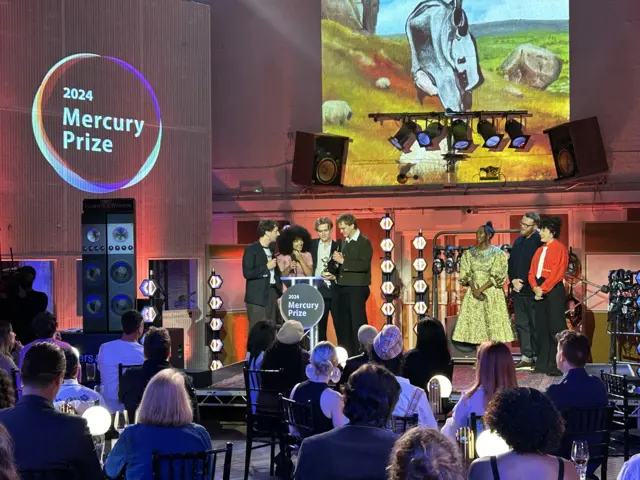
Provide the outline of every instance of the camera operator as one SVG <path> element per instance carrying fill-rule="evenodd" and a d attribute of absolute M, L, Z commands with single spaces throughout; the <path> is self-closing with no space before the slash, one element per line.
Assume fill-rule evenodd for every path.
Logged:
<path fill-rule="evenodd" d="M 30 266 L 23 266 L 14 273 L 4 276 L 0 290 L 0 320 L 6 320 L 10 322 L 18 340 L 25 345 L 36 339 L 31 329 L 32 321 L 36 314 L 47 311 L 48 299 L 46 293 L 33 290 L 33 283 L 36 277 L 36 270 Z"/>

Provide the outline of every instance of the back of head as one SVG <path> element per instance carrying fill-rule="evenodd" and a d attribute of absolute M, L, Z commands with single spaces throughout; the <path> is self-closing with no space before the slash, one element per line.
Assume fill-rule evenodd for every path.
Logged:
<path fill-rule="evenodd" d="M 485 231 L 488 240 L 491 240 L 495 234 L 495 229 L 494 229 L 492 221 L 488 221 L 483 227 Z"/>
<path fill-rule="evenodd" d="M 448 343 L 444 327 L 440 321 L 432 318 L 427 318 L 419 321 L 416 325 L 417 340 L 416 345 L 417 349 L 429 357 L 434 358 L 445 358 L 448 360 L 451 358 L 448 347 Z"/>
<path fill-rule="evenodd" d="M 481 386 L 485 393 L 485 399 L 488 401 L 500 390 L 517 386 L 517 379 L 512 355 L 507 345 L 501 342 L 485 342 L 478 348 L 476 371 L 476 381 L 473 388 L 470 390 L 469 395 L 473 393 Z"/>
<path fill-rule="evenodd" d="M 61 373 L 65 372 L 66 366 L 65 356 L 61 348 L 54 344 L 49 342 L 40 342 L 31 346 L 24 357 L 23 363 L 20 371 L 22 383 L 26 386 L 34 388 L 45 388 L 49 386 L 58 379 Z"/>
<path fill-rule="evenodd" d="M 458 447 L 442 434 L 436 430 L 422 426 L 411 429 L 402 435 L 396 442 L 392 454 L 388 469 L 388 480 L 439 480 L 443 479 L 452 480 L 465 480 L 464 470 Z"/>
<path fill-rule="evenodd" d="M 14 406 L 15 400 L 15 392 L 13 386 L 13 382 L 11 377 L 9 373 L 2 369 L 0 369 L 0 409 L 9 408 Z"/>
<path fill-rule="evenodd" d="M 556 216 L 548 216 L 550 217 L 545 217 L 541 219 L 540 224 L 540 229 L 548 229 L 552 233 L 554 238 L 558 238 L 560 234 L 562 225 L 562 221 L 560 217 Z"/>
<path fill-rule="evenodd" d="M 276 328 L 274 322 L 263 320 L 256 323 L 250 330 L 247 343 L 247 351 L 250 355 L 251 358 L 255 358 L 261 353 L 267 350 L 275 340 L 276 336 Z"/>
<path fill-rule="evenodd" d="M 361 326 L 358 331 L 358 340 L 360 344 L 362 349 L 367 352 L 369 351 L 378 332 L 375 327 L 367 324 Z"/>
<path fill-rule="evenodd" d="M 576 368 L 581 368 L 585 366 L 590 357 L 590 348 L 588 339 L 584 334 L 570 330 L 565 330 L 557 335 L 558 345 L 559 348 L 569 365 Z"/>
<path fill-rule="evenodd" d="M 371 359 L 375 362 L 384 366 L 395 375 L 399 375 L 402 369 L 403 359 L 402 353 L 403 349 L 403 340 L 401 331 L 396 325 L 385 325 L 379 333 L 375 337 L 371 351 Z"/>
<path fill-rule="evenodd" d="M 565 430 L 563 418 L 549 398 L 543 393 L 535 389 L 522 387 L 506 389 L 497 393 L 487 406 L 484 417 L 488 427 L 500 435 L 515 452 L 520 454 L 531 453 L 544 453 L 553 452 L 560 446 L 560 442 Z"/>
<path fill-rule="evenodd" d="M 276 221 L 271 219 L 264 219 L 259 222 L 258 229 L 258 238 L 262 237 L 266 234 L 265 233 L 273 231 L 278 225 Z"/>
<path fill-rule="evenodd" d="M 66 366 L 64 378 L 67 379 L 72 379 L 76 378 L 77 370 L 79 366 L 79 359 L 78 355 L 74 349 L 70 348 L 64 348 L 63 351 L 65 356 Z"/>
<path fill-rule="evenodd" d="M 365 364 L 353 373 L 344 387 L 344 415 L 349 419 L 351 424 L 383 427 L 391 415 L 400 396 L 401 388 L 394 375 L 382 366 L 373 364 Z"/>
<path fill-rule="evenodd" d="M 350 213 L 344 213 L 340 215 L 339 215 L 336 221 L 336 225 L 337 224 L 343 223 L 350 226 L 352 225 L 357 228 L 357 221 L 354 215 Z"/>
<path fill-rule="evenodd" d="M 165 328 L 157 328 L 153 327 L 149 329 L 144 340 L 144 353 L 145 359 L 160 362 L 167 361 L 169 357 L 171 348 L 171 341 L 169 333 Z"/>
<path fill-rule="evenodd" d="M 10 434 L 2 424 L 0 424 L 0 479 L 5 480 L 19 480 L 19 477 L 16 466 L 13 460 L 14 456 L 13 449 L 13 443 Z"/>
<path fill-rule="evenodd" d="M 135 310 L 130 310 L 121 315 L 121 324 L 123 333 L 128 335 L 135 333 L 139 329 L 143 322 L 143 318 L 141 314 Z"/>
<path fill-rule="evenodd" d="M 193 412 L 186 389 L 184 377 L 181 373 L 173 369 L 163 369 L 153 377 L 145 389 L 141 403 L 137 413 L 137 423 L 168 427 L 178 427 L 190 424 L 193 420 Z"/>
<path fill-rule="evenodd" d="M 33 319 L 31 328 L 36 339 L 48 339 L 53 338 L 58 326 L 56 317 L 49 312 L 39 312 Z"/>
<path fill-rule="evenodd" d="M 335 346 L 331 343 L 327 341 L 322 341 L 317 344 L 312 351 L 310 357 L 310 362 L 315 371 L 318 375 L 330 375 L 335 367 L 336 368 L 338 364 L 338 360 Z"/>

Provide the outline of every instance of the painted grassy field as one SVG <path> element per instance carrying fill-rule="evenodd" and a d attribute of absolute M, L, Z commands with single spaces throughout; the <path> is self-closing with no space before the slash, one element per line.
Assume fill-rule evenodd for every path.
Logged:
<path fill-rule="evenodd" d="M 534 115 L 527 120 L 527 133 L 532 135 L 535 143 L 533 149 L 526 153 L 511 150 L 495 153 L 479 148 L 467 159 L 458 163 L 455 175 L 446 175 L 440 152 L 413 152 L 419 157 L 409 172 L 419 175 L 418 183 L 470 183 L 479 181 L 479 167 L 499 166 L 506 181 L 544 180 L 556 178 L 548 140 L 541 130 L 568 120 L 569 112 L 569 83 L 568 34 L 564 32 L 530 31 L 509 35 L 487 36 L 477 39 L 480 63 L 485 82 L 473 92 L 473 110 L 527 110 Z M 397 131 L 399 125 L 389 121 L 382 125 L 376 124 L 366 116 L 374 112 L 394 112 L 441 111 L 442 107 L 437 97 L 427 97 L 420 106 L 410 72 L 410 55 L 406 37 L 388 38 L 358 34 L 330 20 L 323 20 L 323 100 L 344 100 L 351 106 L 354 115 L 344 126 L 324 125 L 325 132 L 351 137 L 353 141 L 350 147 L 345 183 L 350 186 L 374 186 L 395 185 L 399 167 L 399 154 L 386 140 Z M 513 84 L 504 79 L 499 67 L 515 47 L 527 42 L 548 49 L 562 58 L 563 66 L 560 78 L 545 91 L 541 91 Z M 375 89 L 374 82 L 381 77 L 388 77 L 392 87 L 387 90 Z M 474 132 L 475 141 L 481 144 L 481 138 Z"/>

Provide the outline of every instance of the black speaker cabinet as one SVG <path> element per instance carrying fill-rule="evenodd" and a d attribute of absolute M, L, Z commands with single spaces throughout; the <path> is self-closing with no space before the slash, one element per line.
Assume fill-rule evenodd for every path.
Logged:
<path fill-rule="evenodd" d="M 107 331 L 108 308 L 107 277 L 108 277 L 106 248 L 107 244 L 106 219 L 106 213 L 89 211 L 82 214 L 82 294 L 83 330 L 88 333 L 102 333 Z"/>
<path fill-rule="evenodd" d="M 292 182 L 298 185 L 311 186 L 342 186 L 348 153 L 349 138 L 340 136 L 314 134 L 297 131 L 296 135 L 292 174 Z"/>
<path fill-rule="evenodd" d="M 109 310 L 108 327 L 109 331 L 121 331 L 121 315 L 127 311 L 136 308 L 136 293 L 137 288 L 136 279 L 136 269 L 134 213 L 108 213 L 107 218 L 107 245 Z"/>
<path fill-rule="evenodd" d="M 452 337 L 455 330 L 457 319 L 457 315 L 455 316 L 449 316 L 445 318 L 445 325 L 449 348 L 449 352 L 454 360 L 461 360 L 471 362 L 475 361 L 476 355 L 476 346 L 471 344 L 462 343 L 453 341 Z"/>
<path fill-rule="evenodd" d="M 557 174 L 557 180 L 562 180 L 587 177 L 604 174 L 609 168 L 598 122 L 596 116 L 585 119 L 570 122 L 553 127 L 544 131 L 549 137 Z"/>
<path fill-rule="evenodd" d="M 174 368 L 181 369 L 185 369 L 184 344 L 184 328 L 167 328 L 171 339 L 171 355 L 169 362 Z"/>

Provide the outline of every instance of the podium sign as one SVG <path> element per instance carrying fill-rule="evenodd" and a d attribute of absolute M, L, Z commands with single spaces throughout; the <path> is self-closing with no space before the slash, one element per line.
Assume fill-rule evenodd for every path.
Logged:
<path fill-rule="evenodd" d="M 300 322 L 306 330 L 313 327 L 319 322 L 323 315 L 324 311 L 324 301 L 321 294 L 316 287 L 308 284 L 301 283 L 297 283 L 286 289 L 281 298 L 281 308 L 283 316 L 288 320 L 295 320 Z"/>

